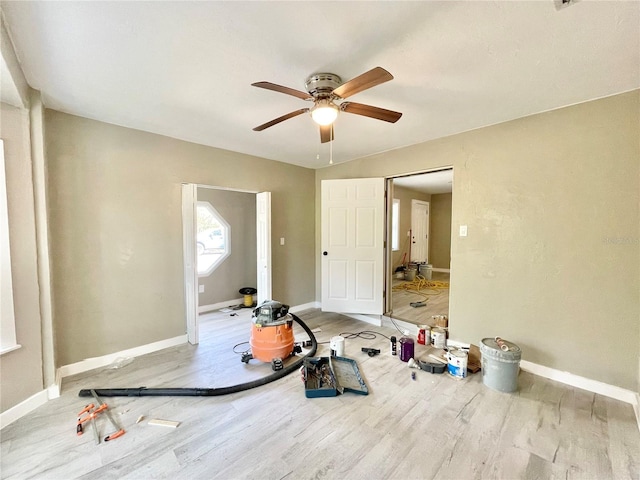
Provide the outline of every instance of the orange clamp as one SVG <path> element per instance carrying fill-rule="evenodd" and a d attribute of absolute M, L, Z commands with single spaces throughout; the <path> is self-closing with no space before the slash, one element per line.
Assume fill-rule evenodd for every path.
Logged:
<path fill-rule="evenodd" d="M 121 436 L 125 434 L 125 430 L 123 429 L 122 429 L 118 431 L 105 437 L 104 440 L 106 442 L 112 440 Z"/>

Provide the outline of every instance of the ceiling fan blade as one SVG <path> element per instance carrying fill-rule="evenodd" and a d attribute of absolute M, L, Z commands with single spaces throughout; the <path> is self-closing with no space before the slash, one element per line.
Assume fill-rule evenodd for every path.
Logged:
<path fill-rule="evenodd" d="M 308 93 L 297 90 L 287 87 L 279 85 L 269 82 L 257 82 L 252 84 L 253 86 L 270 90 L 294 96 L 300 98 L 304 100 L 313 100 L 313 97 Z"/>
<path fill-rule="evenodd" d="M 344 99 L 355 94 L 393 79 L 394 77 L 386 70 L 380 67 L 377 67 L 361 75 L 350 80 L 333 90 L 332 94 Z"/>
<path fill-rule="evenodd" d="M 306 108 L 294 111 L 261 125 L 252 129 L 255 131 L 261 131 L 272 126 L 294 117 L 300 115 L 309 111 L 310 110 Z"/>
<path fill-rule="evenodd" d="M 326 143 L 331 141 L 335 138 L 334 137 L 333 125 L 331 124 L 329 125 L 320 126 L 320 131 L 321 143 Z"/>
<path fill-rule="evenodd" d="M 402 113 L 368 105 L 351 102 L 343 102 L 340 106 L 340 110 L 349 113 L 368 117 L 392 123 L 396 122 L 402 117 Z"/>

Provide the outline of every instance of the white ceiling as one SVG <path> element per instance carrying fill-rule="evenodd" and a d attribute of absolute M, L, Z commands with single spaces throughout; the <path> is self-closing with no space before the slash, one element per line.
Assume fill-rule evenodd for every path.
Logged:
<path fill-rule="evenodd" d="M 558 10 L 553 0 L 530 1 L 314 2 L 140 2 L 134 1 L 90 2 L 1 2 L 3 13 L 26 79 L 33 88 L 41 91 L 47 108 L 221 148 L 313 168 L 328 166 L 329 144 L 320 145 L 318 129 L 305 114 L 258 133 L 251 130 L 256 126 L 309 104 L 298 98 L 250 86 L 252 82 L 267 81 L 304 91 L 304 80 L 314 72 L 332 72 L 347 80 L 379 65 L 389 71 L 396 79 L 355 95 L 348 100 L 404 112 L 396 125 L 343 112 L 335 123 L 334 164 L 520 117 L 626 91 L 640 87 L 640 2 L 581 1 Z"/>

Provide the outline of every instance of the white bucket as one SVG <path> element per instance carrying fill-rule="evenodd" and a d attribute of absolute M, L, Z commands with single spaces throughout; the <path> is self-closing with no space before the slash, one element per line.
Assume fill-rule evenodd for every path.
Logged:
<path fill-rule="evenodd" d="M 408 268 L 404 273 L 404 279 L 408 281 L 414 281 L 415 279 L 417 270 L 413 268 Z"/>
<path fill-rule="evenodd" d="M 467 370 L 468 356 L 466 351 L 462 350 L 455 349 L 448 352 L 447 356 L 448 364 L 448 373 L 452 376 L 458 378 L 466 378 L 467 374 Z"/>
<path fill-rule="evenodd" d="M 519 367 L 521 356 L 521 349 L 516 345 L 503 339 L 501 342 L 508 347 L 504 351 L 502 345 L 498 344 L 494 338 L 484 338 L 480 344 L 481 358 L 481 366 L 484 385 L 496 390 L 503 392 L 513 392 L 517 390 L 517 382 L 519 371 Z"/>
<path fill-rule="evenodd" d="M 345 339 L 340 336 L 335 336 L 330 339 L 331 356 L 335 357 L 336 356 L 340 357 L 344 356 L 345 348 Z"/>
<path fill-rule="evenodd" d="M 425 278 L 427 280 L 431 280 L 432 278 L 432 265 L 430 264 L 420 264 L 419 269 L 419 274 Z"/>

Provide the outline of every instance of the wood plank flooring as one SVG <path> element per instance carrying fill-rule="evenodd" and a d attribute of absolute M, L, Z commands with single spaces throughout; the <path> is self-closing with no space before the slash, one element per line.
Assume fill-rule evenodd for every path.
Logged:
<path fill-rule="evenodd" d="M 392 294 L 392 317 L 417 325 L 425 324 L 430 325 L 434 324 L 431 317 L 434 315 L 449 315 L 449 288 L 429 288 L 428 284 L 405 281 L 405 280 L 394 279 Z M 449 279 L 449 273 L 443 272 L 432 272 L 432 281 L 439 286 L 444 283 L 448 285 Z M 426 302 L 426 306 L 420 307 L 412 307 L 410 304 L 415 302 Z"/>
<path fill-rule="evenodd" d="M 407 365 L 389 354 L 389 340 L 380 334 L 375 339 L 353 338 L 346 339 L 346 356 L 356 360 L 370 390 L 368 397 L 347 393 L 338 397 L 307 399 L 298 373 L 252 390 L 219 397 L 116 397 L 104 399 L 127 433 L 112 441 L 96 445 L 89 426 L 81 437 L 75 434 L 76 415 L 88 401 L 76 395 L 81 388 L 140 387 L 218 387 L 239 383 L 272 373 L 269 365 L 254 361 L 245 366 L 232 347 L 249 339 L 251 313 L 243 309 L 237 317 L 215 312 L 202 318 L 200 346 L 181 345 L 138 358 L 122 368 L 105 368 L 64 379 L 61 396 L 0 431 L 1 479 L 268 479 L 599 479 L 638 479 L 640 475 L 640 435 L 631 405 L 521 372 L 516 393 L 506 395 L 483 386 L 481 372 L 462 379 L 416 371 L 415 381 Z M 398 333 L 390 328 L 375 328 L 344 316 L 309 310 L 297 315 L 311 327 L 321 329 L 316 335 L 319 342 L 327 342 L 332 335 L 374 330 L 388 336 Z M 148 425 L 151 418 L 180 421 L 176 429 Z M 371 358 L 360 351 L 363 346 L 379 348 L 383 353 Z M 111 432 L 105 417 L 97 422 L 102 436 Z M 328 343 L 320 343 L 318 355 L 329 355 Z M 425 355 L 424 347 L 417 346 L 416 356 Z M 300 328 L 296 340 L 307 338 Z M 141 414 L 146 419 L 135 424 Z"/>

